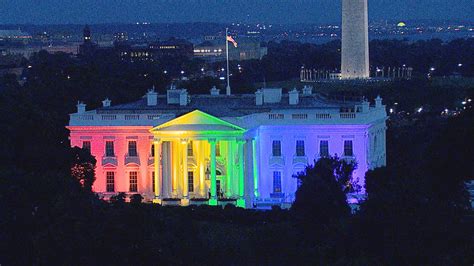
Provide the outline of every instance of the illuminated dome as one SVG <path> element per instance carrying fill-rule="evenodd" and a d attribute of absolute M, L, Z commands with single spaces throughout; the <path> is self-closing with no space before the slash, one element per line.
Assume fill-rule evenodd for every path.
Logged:
<path fill-rule="evenodd" d="M 406 27 L 406 23 L 402 22 L 400 22 L 396 25 L 399 27 Z"/>

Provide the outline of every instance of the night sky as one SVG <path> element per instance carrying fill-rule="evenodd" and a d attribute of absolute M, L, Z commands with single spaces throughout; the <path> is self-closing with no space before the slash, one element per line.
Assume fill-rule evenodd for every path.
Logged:
<path fill-rule="evenodd" d="M 340 18 L 340 0 L 0 0 L 0 24 L 30 23 L 34 24 L 97 23 L 133 23 L 138 21 L 157 22 L 236 22 L 297 23 L 321 23 L 338 22 Z M 376 20 L 447 19 L 474 20 L 474 0 L 369 0 L 370 12 L 370 20 Z"/>

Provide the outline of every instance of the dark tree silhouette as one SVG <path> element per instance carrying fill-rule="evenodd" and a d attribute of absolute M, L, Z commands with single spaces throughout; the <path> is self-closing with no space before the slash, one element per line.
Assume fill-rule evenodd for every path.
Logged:
<path fill-rule="evenodd" d="M 75 147 L 71 149 L 71 173 L 73 178 L 77 180 L 86 191 L 92 192 L 92 186 L 95 180 L 95 171 L 96 159 L 91 155 L 89 151 Z"/>
<path fill-rule="evenodd" d="M 297 175 L 300 185 L 296 193 L 296 198 L 291 209 L 296 213 L 298 213 L 306 219 L 317 223 L 321 223 L 325 224 L 343 218 L 348 217 L 350 210 L 347 201 L 345 192 L 352 176 L 352 172 L 355 168 L 355 164 L 346 162 L 336 157 L 330 157 L 328 158 L 322 158 L 313 165 L 307 166 L 304 172 Z"/>

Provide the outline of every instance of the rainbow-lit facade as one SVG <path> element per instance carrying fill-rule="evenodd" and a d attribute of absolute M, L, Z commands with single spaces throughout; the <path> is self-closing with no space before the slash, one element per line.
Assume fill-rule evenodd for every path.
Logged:
<path fill-rule="evenodd" d="M 85 104 L 79 102 L 77 113 L 71 114 L 69 126 L 71 145 L 89 149 L 97 160 L 96 177 L 93 190 L 106 199 L 120 192 L 130 195 L 140 193 L 147 201 L 169 205 L 208 204 L 213 205 L 233 204 L 248 208 L 276 205 L 289 206 L 293 200 L 298 185 L 294 175 L 322 156 L 337 154 L 344 159 L 357 161 L 358 167 L 354 175 L 363 186 L 365 171 L 386 164 L 385 146 L 386 112 L 381 99 L 377 98 L 372 106 L 368 101 L 354 102 L 330 101 L 317 94 L 312 93 L 312 88 L 306 87 L 299 91 L 295 89 L 284 95 L 280 88 L 267 88 L 259 90 L 254 94 L 222 96 L 214 87 L 208 95 L 189 95 L 186 90 L 172 87 L 165 95 L 158 95 L 153 89 L 137 102 L 112 106 L 109 100 L 104 100 L 103 107 L 87 112 Z"/>

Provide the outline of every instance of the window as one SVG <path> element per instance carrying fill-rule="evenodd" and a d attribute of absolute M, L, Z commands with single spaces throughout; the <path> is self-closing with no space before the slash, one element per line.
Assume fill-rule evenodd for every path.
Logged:
<path fill-rule="evenodd" d="M 281 183 L 281 172 L 279 171 L 274 171 L 273 174 L 273 193 L 280 193 L 282 192 Z"/>
<path fill-rule="evenodd" d="M 152 192 L 155 192 L 155 171 L 152 171 L 151 175 L 152 183 Z"/>
<path fill-rule="evenodd" d="M 321 140 L 320 143 L 320 157 L 329 157 L 329 142 L 326 140 Z"/>
<path fill-rule="evenodd" d="M 275 140 L 274 142 L 273 140 L 272 147 L 272 156 L 279 157 L 281 156 L 281 141 L 277 140 Z"/>
<path fill-rule="evenodd" d="M 83 149 L 88 151 L 90 154 L 91 150 L 91 142 L 89 141 L 83 141 L 82 146 Z"/>
<path fill-rule="evenodd" d="M 188 156 L 194 156 L 193 153 L 193 143 L 191 140 L 188 144 L 187 149 Z"/>
<path fill-rule="evenodd" d="M 135 141 L 129 141 L 128 144 L 128 156 L 133 157 L 137 157 L 137 142 Z"/>
<path fill-rule="evenodd" d="M 129 191 L 132 192 L 137 192 L 138 190 L 138 173 L 135 171 L 133 171 L 129 173 Z"/>
<path fill-rule="evenodd" d="M 352 140 L 345 140 L 344 143 L 344 156 L 351 157 L 353 156 L 353 144 Z"/>
<path fill-rule="evenodd" d="M 106 191 L 109 192 L 114 192 L 115 190 L 115 173 L 113 172 L 106 172 Z"/>
<path fill-rule="evenodd" d="M 296 143 L 296 156 L 300 157 L 305 156 L 305 144 L 303 140 L 298 140 Z"/>
<path fill-rule="evenodd" d="M 113 157 L 115 156 L 114 151 L 114 142 L 112 141 L 106 141 L 106 157 Z"/>
<path fill-rule="evenodd" d="M 188 173 L 188 192 L 194 192 L 194 172 L 190 171 Z"/>
<path fill-rule="evenodd" d="M 221 156 L 220 149 L 220 142 L 216 142 L 216 156 Z"/>
<path fill-rule="evenodd" d="M 155 155 L 155 146 L 152 142 L 151 149 L 151 157 L 154 157 Z"/>

